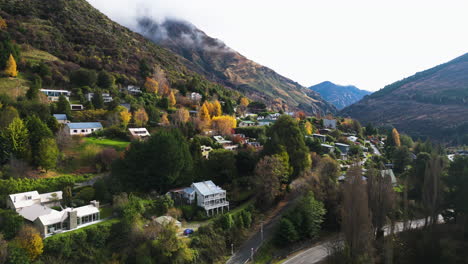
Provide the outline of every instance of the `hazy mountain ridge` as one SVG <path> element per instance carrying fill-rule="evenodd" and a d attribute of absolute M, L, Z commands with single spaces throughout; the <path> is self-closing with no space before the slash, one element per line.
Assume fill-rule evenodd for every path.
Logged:
<path fill-rule="evenodd" d="M 379 125 L 391 125 L 415 137 L 430 137 L 437 140 L 456 141 L 458 137 L 468 133 L 468 53 L 453 60 L 396 82 L 366 97 L 362 100 L 342 110 L 341 114 L 356 118 L 365 124 L 370 122 Z"/>
<path fill-rule="evenodd" d="M 227 46 L 221 41 L 210 37 L 190 23 L 183 21 L 167 19 L 163 22 L 159 23 L 148 17 L 138 19 L 138 25 L 135 30 L 160 45 L 169 49 L 185 58 L 187 67 L 204 75 L 208 78 L 247 94 L 249 97 L 269 103 L 277 110 L 303 109 L 311 113 L 319 112 L 323 113 L 336 112 L 336 108 L 327 102 L 316 93 L 281 75 L 270 69 L 248 59 Z"/>
<path fill-rule="evenodd" d="M 351 85 L 345 86 L 335 84 L 329 81 L 326 81 L 310 87 L 308 88 L 317 92 L 327 101 L 333 104 L 337 109 L 341 109 L 354 103 L 360 100 L 365 96 L 371 94 L 371 92 L 364 90 L 362 90 L 356 87 Z"/>

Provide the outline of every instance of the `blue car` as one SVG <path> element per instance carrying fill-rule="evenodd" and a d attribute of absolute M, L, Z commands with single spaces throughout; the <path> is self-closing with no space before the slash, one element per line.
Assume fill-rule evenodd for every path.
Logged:
<path fill-rule="evenodd" d="M 192 229 L 185 229 L 183 233 L 183 234 L 187 236 L 194 233 L 194 230 Z"/>

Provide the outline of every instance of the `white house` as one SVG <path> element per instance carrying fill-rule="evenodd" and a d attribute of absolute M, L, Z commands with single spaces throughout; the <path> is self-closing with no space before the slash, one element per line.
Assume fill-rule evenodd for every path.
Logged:
<path fill-rule="evenodd" d="M 84 110 L 84 106 L 81 104 L 70 104 L 71 110 L 73 111 L 77 111 Z"/>
<path fill-rule="evenodd" d="M 256 123 L 252 121 L 242 121 L 239 123 L 239 127 L 251 127 L 256 125 Z"/>
<path fill-rule="evenodd" d="M 323 124 L 325 128 L 336 129 L 337 123 L 338 122 L 334 119 L 328 119 L 324 118 L 323 120 Z"/>
<path fill-rule="evenodd" d="M 198 102 L 202 99 L 202 95 L 200 93 L 192 92 L 190 95 L 190 99 L 193 101 Z"/>
<path fill-rule="evenodd" d="M 127 86 L 127 90 L 130 94 L 134 95 L 137 95 L 142 93 L 141 88 L 133 85 L 129 85 Z"/>
<path fill-rule="evenodd" d="M 326 144 L 321 144 L 321 147 L 326 150 L 327 153 L 331 153 L 333 152 L 335 148 L 333 146 Z"/>
<path fill-rule="evenodd" d="M 146 128 L 130 128 L 128 129 L 130 133 L 132 138 L 137 139 L 144 139 L 150 137 L 150 134 Z"/>
<path fill-rule="evenodd" d="M 191 189 L 195 192 L 196 197 L 197 205 L 205 209 L 208 216 L 216 214 L 220 212 L 224 212 L 224 208 L 225 209 L 229 210 L 229 203 L 226 199 L 226 191 L 220 187 L 216 185 L 211 181 L 198 182 L 191 185 Z M 195 199 L 194 195 L 192 199 Z"/>
<path fill-rule="evenodd" d="M 312 134 L 313 137 L 320 140 L 323 144 L 324 143 L 326 142 L 326 137 L 325 135 L 317 134 Z"/>
<path fill-rule="evenodd" d="M 69 130 L 69 134 L 72 135 L 88 135 L 96 131 L 104 129 L 101 123 L 99 122 L 78 122 L 76 123 L 70 123 L 66 124 Z"/>
<path fill-rule="evenodd" d="M 60 95 L 63 95 L 68 101 L 71 94 L 71 92 L 67 90 L 58 90 L 44 89 L 40 89 L 40 91 L 46 95 L 49 101 L 51 101 L 55 102 L 59 100 Z"/>
<path fill-rule="evenodd" d="M 108 103 L 113 101 L 113 100 L 112 96 L 108 93 L 102 93 L 102 96 L 104 103 Z M 85 98 L 89 101 L 91 101 L 93 99 L 94 95 L 94 93 L 87 93 L 86 95 L 85 93 Z"/>
<path fill-rule="evenodd" d="M 55 206 L 59 207 L 63 195 L 61 191 L 42 194 L 40 194 L 36 191 L 29 192 L 12 194 L 7 197 L 7 206 L 14 210 L 24 218 L 35 225 L 43 237 L 46 237 L 56 233 L 83 227 L 96 222 L 100 220 L 99 206 L 99 202 L 93 201 L 88 205 L 76 208 L 65 208 L 60 211 L 50 208 Z"/>
<path fill-rule="evenodd" d="M 340 143 L 335 143 L 335 146 L 340 150 L 342 154 L 347 155 L 350 148 L 350 146 L 346 144 Z"/>
<path fill-rule="evenodd" d="M 69 119 L 68 121 L 67 116 L 66 114 L 53 114 L 53 117 L 56 119 L 58 123 L 65 124 L 69 123 Z"/>

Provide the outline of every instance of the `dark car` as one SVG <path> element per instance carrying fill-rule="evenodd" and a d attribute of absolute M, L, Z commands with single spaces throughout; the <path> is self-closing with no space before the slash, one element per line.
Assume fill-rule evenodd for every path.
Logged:
<path fill-rule="evenodd" d="M 187 236 L 194 233 L 194 230 L 192 229 L 185 229 L 183 233 L 183 234 Z"/>

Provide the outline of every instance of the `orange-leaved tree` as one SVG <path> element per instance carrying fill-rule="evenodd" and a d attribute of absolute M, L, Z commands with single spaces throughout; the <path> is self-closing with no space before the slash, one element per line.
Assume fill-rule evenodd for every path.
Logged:
<path fill-rule="evenodd" d="M 219 133 L 224 135 L 233 133 L 232 132 L 233 128 L 236 128 L 237 122 L 235 118 L 236 117 L 225 115 L 221 116 L 213 117 L 212 121 L 212 125 L 213 129 L 217 130 Z"/>
<path fill-rule="evenodd" d="M 217 116 L 221 116 L 222 114 L 222 108 L 220 102 L 217 100 L 216 99 L 213 103 L 213 111 L 212 115 L 213 117 Z"/>
<path fill-rule="evenodd" d="M 119 116 L 122 125 L 125 129 L 127 127 L 131 119 L 132 115 L 127 109 L 128 108 L 122 107 L 122 109 L 120 109 Z"/>
<path fill-rule="evenodd" d="M 200 109 L 199 112 L 199 116 L 200 120 L 205 121 L 210 121 L 210 114 L 206 104 L 204 103 Z"/>
<path fill-rule="evenodd" d="M 148 116 L 144 108 L 141 108 L 136 111 L 135 111 L 133 115 L 134 119 L 134 122 L 136 126 L 141 127 L 145 125 L 148 121 Z"/>
<path fill-rule="evenodd" d="M 155 80 L 151 78 L 147 77 L 145 82 L 144 87 L 145 88 L 147 92 L 152 93 L 158 93 L 159 87 L 159 83 Z"/>
<path fill-rule="evenodd" d="M 174 107 L 176 104 L 176 99 L 174 93 L 171 91 L 169 94 L 168 98 L 169 102 L 169 106 L 172 107 Z"/>
<path fill-rule="evenodd" d="M 311 135 L 313 132 L 313 128 L 312 124 L 308 121 L 306 121 L 304 125 L 305 131 L 307 135 Z"/>
<path fill-rule="evenodd" d="M 400 137 L 399 133 L 396 128 L 393 128 L 392 133 L 393 140 L 396 147 L 400 147 L 401 145 Z"/>
<path fill-rule="evenodd" d="M 11 53 L 8 60 L 7 59 L 6 67 L 4 71 L 4 73 L 8 76 L 12 77 L 16 77 L 18 75 L 17 66 L 16 62 Z"/>

